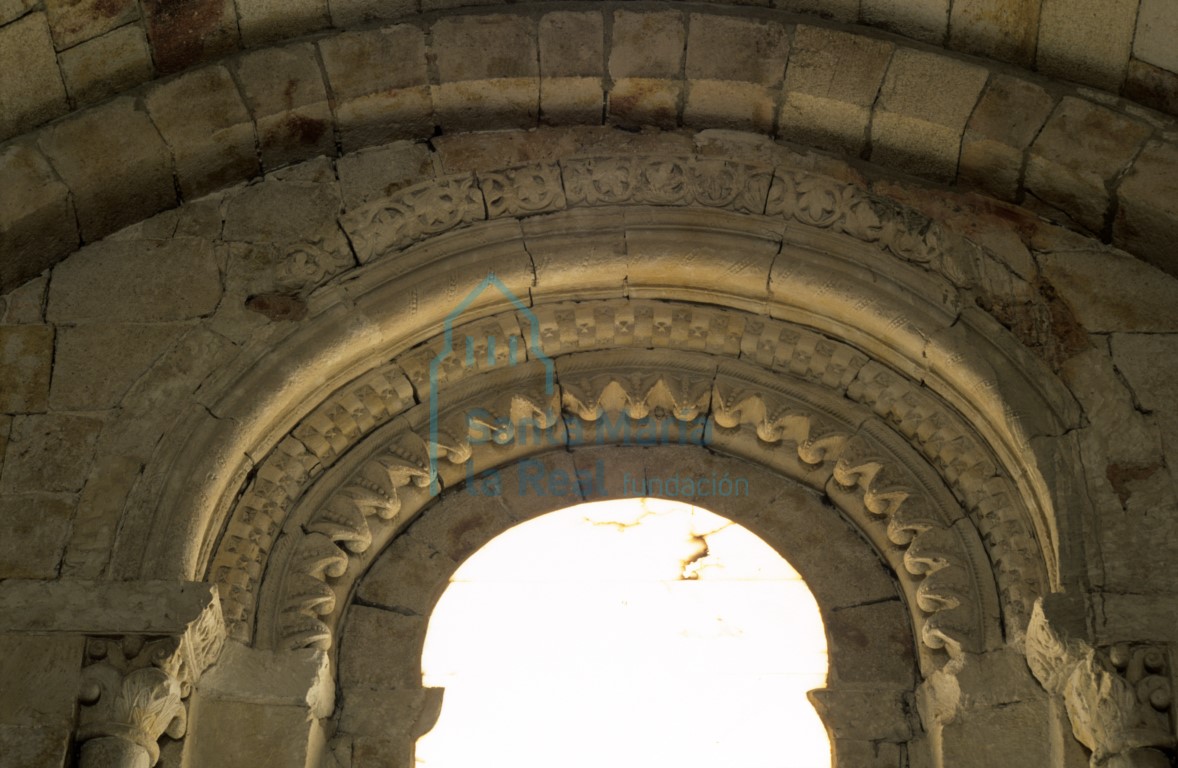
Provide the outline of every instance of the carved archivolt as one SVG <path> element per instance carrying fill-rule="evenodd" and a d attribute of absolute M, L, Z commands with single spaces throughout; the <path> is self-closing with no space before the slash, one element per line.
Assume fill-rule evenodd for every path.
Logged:
<path fill-rule="evenodd" d="M 540 360 L 498 369 L 478 354 L 443 370 L 436 383 L 443 390 L 437 432 L 442 486 L 462 483 L 472 467 L 478 472 L 557 445 L 619 440 L 619 433 L 597 435 L 593 426 L 603 418 L 658 419 L 663 436 L 681 437 L 691 423 L 717 449 L 760 461 L 830 494 L 833 501 L 857 518 L 910 593 L 911 609 L 925 647 L 938 652 L 981 651 L 998 643 L 999 609 L 990 563 L 975 528 L 961 525 L 962 503 L 920 454 L 948 450 L 924 430 L 924 447 L 877 421 L 871 410 L 881 399 L 864 389 L 863 372 L 878 378 L 879 367 L 848 346 L 786 323 L 695 306 L 636 301 L 608 301 L 541 307 L 536 314 L 544 355 L 552 351 L 557 373 L 554 392 L 546 392 Z M 231 591 L 226 601 L 238 618 L 232 630 L 245 640 L 257 605 L 257 580 L 248 576 L 268 561 L 269 574 L 255 642 L 290 647 L 329 646 L 342 595 L 368 559 L 429 501 L 429 414 L 410 397 L 395 397 L 400 413 L 392 412 L 390 394 L 409 383 L 424 404 L 427 362 L 438 353 L 436 340 L 406 353 L 390 365 L 341 390 L 292 432 L 273 457 L 274 473 L 259 472 L 229 525 L 232 532 L 215 555 L 213 576 Z M 532 318 L 514 314 L 484 319 L 461 332 L 499 340 L 486 346 L 507 350 L 510 335 L 518 336 Z M 546 433 L 546 441 L 520 442 L 517 435 L 472 442 L 471 429 L 526 423 Z M 968 436 L 958 418 L 927 395 L 925 416 Z M 244 531 L 260 507 L 275 510 L 264 530 Z M 244 540 L 254 548 L 248 571 L 232 566 Z M 293 466 L 297 480 L 258 482 Z M 612 347 L 624 338 L 641 351 L 593 350 L 595 346 Z M 696 348 L 700 352 L 642 350 L 654 346 Z M 1028 531 L 1012 509 L 1004 523 Z M 595 343 L 586 332 L 585 318 L 593 318 Z M 341 460 L 345 445 L 376 445 L 352 450 Z M 1023 591 L 1037 595 L 1038 579 Z M 292 463 L 292 454 L 314 458 Z M 276 497 L 259 504 L 269 489 Z M 1020 593 L 1006 584 L 1003 595 Z"/>

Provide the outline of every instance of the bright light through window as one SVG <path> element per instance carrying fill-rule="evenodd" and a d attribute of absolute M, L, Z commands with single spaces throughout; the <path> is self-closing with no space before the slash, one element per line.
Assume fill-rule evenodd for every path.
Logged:
<path fill-rule="evenodd" d="M 417 745 L 417 764 L 426 768 L 646 768 L 657 765 L 684 768 L 830 768 L 831 760 L 827 735 L 804 692 L 825 685 L 827 664 L 825 638 L 817 606 L 798 574 L 770 547 L 746 529 L 698 507 L 654 498 L 580 504 L 517 526 L 491 541 L 456 572 L 431 617 L 423 661 L 425 685 L 446 688 L 440 721 Z"/>

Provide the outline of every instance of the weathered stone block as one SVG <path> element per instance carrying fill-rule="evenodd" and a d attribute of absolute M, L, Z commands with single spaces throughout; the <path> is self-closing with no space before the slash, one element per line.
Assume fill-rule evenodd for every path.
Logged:
<path fill-rule="evenodd" d="M 0 0 L 0 25 L 6 24 L 19 18 L 27 13 L 39 4 L 38 0 Z"/>
<path fill-rule="evenodd" d="M 1133 55 L 1139 59 L 1172 72 L 1178 72 L 1178 47 L 1175 43 L 1178 39 L 1178 16 L 1172 3 L 1165 0 L 1141 0 L 1137 16 L 1136 30 L 1133 40 Z"/>
<path fill-rule="evenodd" d="M 128 25 L 60 53 L 61 70 L 70 95 L 78 106 L 97 102 L 151 79 L 152 73 L 151 55 L 144 32 L 139 25 Z"/>
<path fill-rule="evenodd" d="M 19 20 L 0 28 L 0 69 L 5 75 L 0 81 L 0 137 L 6 138 L 28 130 L 68 111 L 66 94 L 57 63 L 45 13 L 32 13 Z"/>
<path fill-rule="evenodd" d="M 68 499 L 44 494 L 25 494 L 0 497 L 0 522 L 6 533 L 0 540 L 0 578 L 37 579 L 54 579 L 58 577 L 63 554 L 69 534 L 74 507 Z"/>
<path fill-rule="evenodd" d="M 953 48 L 999 60 L 1029 66 L 1034 60 L 1039 22 L 1040 0 L 957 0 L 952 4 L 949 44 Z"/>
<path fill-rule="evenodd" d="M 220 274 L 211 244 L 205 240 L 181 238 L 170 241 L 107 241 L 90 246 L 55 268 L 50 285 L 47 317 L 51 322 L 72 323 L 93 321 L 112 322 L 153 322 L 188 319 L 210 313 L 216 308 L 221 296 Z"/>
<path fill-rule="evenodd" d="M 538 77 L 539 71 L 536 31 L 533 21 L 522 17 L 497 14 L 441 19 L 431 27 L 431 56 L 435 59 L 440 82 L 444 84 L 464 80 Z"/>
<path fill-rule="evenodd" d="M 238 21 L 233 0 L 190 0 L 180 3 L 169 0 L 142 0 L 141 4 L 158 74 L 168 74 L 185 70 L 198 63 L 215 59 L 238 48 Z"/>
<path fill-rule="evenodd" d="M 983 189 L 1003 199 L 1014 200 L 1018 193 L 1024 152 L 1046 121 L 1054 105 L 1054 100 L 1048 92 L 1033 83 L 1004 75 L 994 75 L 969 119 L 962 142 L 958 181 Z"/>
<path fill-rule="evenodd" d="M 22 416 L 14 419 L 10 433 L 7 453 L 0 478 L 0 493 L 9 494 L 39 492 L 56 492 L 73 493 L 81 490 L 88 472 L 99 433 L 103 425 L 103 419 L 86 416 L 54 414 Z"/>
<path fill-rule="evenodd" d="M 334 125 L 315 49 L 311 44 L 300 44 L 281 48 L 270 48 L 243 56 L 236 67 L 245 99 L 256 122 L 264 168 L 273 168 L 307 159 L 322 154 L 331 155 L 335 153 Z"/>
<path fill-rule="evenodd" d="M 374 22 L 395 21 L 417 13 L 419 3 L 415 0 L 330 0 L 329 4 L 332 26 L 339 28 L 348 28 L 368 25 Z"/>
<path fill-rule="evenodd" d="M 768 134 L 772 131 L 774 114 L 776 107 L 776 95 L 774 91 L 766 87 L 748 83 L 717 80 L 696 80 L 689 84 L 683 119 L 684 125 L 695 125 L 711 128 L 755 131 Z"/>
<path fill-rule="evenodd" d="M 287 766 L 294 768 L 311 768 L 322 765 L 327 745 L 321 721 L 309 717 L 304 707 L 267 705 L 254 702 L 216 700 L 211 702 L 199 697 L 192 705 L 190 715 L 191 747 L 185 751 L 186 762 L 190 760 L 192 765 L 216 765 L 225 768 L 253 768 L 264 765 Z M 233 744 L 232 749 L 225 749 L 226 743 Z"/>
<path fill-rule="evenodd" d="M 127 225 L 147 218 L 176 204 L 171 154 L 146 113 L 138 109 L 133 98 L 124 97 L 82 112 L 50 127 L 40 139 L 40 146 L 73 194 L 83 238 L 87 241 L 96 240 Z"/>
<path fill-rule="evenodd" d="M 7 726 L 34 727 L 53 727 L 68 731 L 73 724 L 83 657 L 83 638 L 78 634 L 0 634 L 0 688 L 6 692 L 0 701 L 0 722 Z"/>
<path fill-rule="evenodd" d="M 779 86 L 784 78 L 786 62 L 789 56 L 789 40 L 784 26 L 778 23 L 761 20 L 698 14 L 692 14 L 689 19 L 685 73 L 687 79 L 732 80 L 772 87 Z"/>
<path fill-rule="evenodd" d="M 540 19 L 538 31 L 539 53 L 539 72 L 544 77 L 599 77 L 604 74 L 604 53 L 603 20 L 600 13 L 588 12 L 562 12 L 547 13 Z"/>
<path fill-rule="evenodd" d="M 1084 251 L 1067 251 L 1039 254 L 1037 258 L 1045 277 L 1086 330 L 1093 333 L 1122 332 L 1178 332 L 1178 315 L 1174 312 L 1178 303 L 1178 278 L 1165 274 L 1129 254 L 1111 249 L 1095 249 Z"/>
<path fill-rule="evenodd" d="M 1113 230 L 1115 242 L 1172 275 L 1178 275 L 1178 257 L 1173 246 L 1178 240 L 1178 142 L 1151 141 L 1144 149 L 1117 189 L 1118 207 Z"/>
<path fill-rule="evenodd" d="M 334 184 L 295 182 L 267 181 L 244 188 L 226 200 L 223 239 L 230 241 L 257 242 L 274 242 L 315 240 L 332 231 L 341 207 L 339 193 Z"/>
<path fill-rule="evenodd" d="M 349 607 L 339 653 L 339 681 L 344 690 L 351 688 L 370 688 L 413 689 L 421 687 L 420 660 L 420 655 L 427 619 L 423 616 L 411 616 L 354 604 Z"/>
<path fill-rule="evenodd" d="M 398 139 L 415 137 L 433 126 L 433 117 L 426 65 L 425 39 L 422 30 L 408 25 L 399 25 L 372 31 L 340 34 L 323 40 L 318 44 L 332 91 L 336 99 L 336 115 L 344 149 L 349 151 Z"/>
<path fill-rule="evenodd" d="M 830 687 L 835 688 L 846 683 L 895 683 L 902 686 L 911 686 L 916 672 L 915 652 L 909 619 L 902 603 L 898 599 L 825 612 L 824 617 L 829 644 L 830 664 Z M 844 647 L 855 652 L 842 653 Z"/>
<path fill-rule="evenodd" d="M 872 125 L 872 160 L 910 173 L 944 181 L 952 180 L 956 175 L 961 139 L 966 123 L 988 78 L 988 71 L 975 65 L 951 61 L 935 54 L 904 48 L 896 50 L 881 90 Z M 928 89 L 931 81 L 938 84 L 936 89 Z"/>
<path fill-rule="evenodd" d="M 540 112 L 542 123 L 549 125 L 570 124 L 574 125 L 593 124 L 601 122 L 604 111 L 605 99 L 605 87 L 602 77 L 587 78 L 561 77 L 563 78 L 540 78 Z"/>
<path fill-rule="evenodd" d="M 778 8 L 794 12 L 814 13 L 823 17 L 845 22 L 854 22 L 858 20 L 860 8 L 860 0 L 773 0 L 772 5 Z"/>
<path fill-rule="evenodd" d="M 807 694 L 829 732 L 836 738 L 867 742 L 884 740 L 896 742 L 907 741 L 912 735 L 912 730 L 907 720 L 906 710 L 911 706 L 905 700 L 911 696 L 910 691 L 897 687 L 864 685 L 841 688 L 816 689 Z"/>
<path fill-rule="evenodd" d="M 428 145 L 420 142 L 402 141 L 383 147 L 365 150 L 342 157 L 336 162 L 345 209 L 352 210 L 370 201 L 386 197 L 400 189 L 434 177 L 432 154 Z"/>
<path fill-rule="evenodd" d="M 608 64 L 609 75 L 616 81 L 631 78 L 678 78 L 682 77 L 683 59 L 686 33 L 682 14 L 675 11 L 646 13 L 627 11 L 614 11 L 613 35 Z"/>
<path fill-rule="evenodd" d="M 607 97 L 607 114 L 612 121 L 625 126 L 651 125 L 666 129 L 673 129 L 678 123 L 678 111 L 683 85 L 682 81 L 645 78 L 626 78 L 615 82 Z"/>
<path fill-rule="evenodd" d="M 944 765 L 956 768 L 988 768 L 995 765 L 1051 765 L 1050 742 L 1048 735 L 1047 701 L 1033 703 L 1021 702 L 998 707 L 969 710 L 955 721 L 941 726 L 942 759 Z M 985 748 L 978 748 L 984 742 Z"/>
<path fill-rule="evenodd" d="M 885 28 L 916 39 L 939 44 L 943 41 L 949 21 L 949 8 L 950 4 L 948 0 L 862 0 L 861 20 L 869 24 Z"/>
<path fill-rule="evenodd" d="M 58 50 L 63 50 L 96 37 L 139 18 L 139 10 L 135 0 L 46 0 L 45 5 L 52 34 Z"/>
<path fill-rule="evenodd" d="M 779 117 L 779 131 L 782 137 L 820 148 L 858 155 L 866 145 L 866 132 L 872 106 L 877 96 L 894 49 L 891 43 L 845 32 L 798 24 L 794 36 L 794 47 L 786 74 L 784 99 Z"/>
<path fill-rule="evenodd" d="M 59 329 L 55 350 L 54 369 L 56 373 L 50 396 L 50 404 L 56 410 L 98 410 L 116 406 L 127 390 L 177 338 L 187 326 L 176 324 L 88 324 L 79 326 L 65 326 Z"/>
<path fill-rule="evenodd" d="M 1178 114 L 1178 74 L 1136 59 L 1130 59 L 1126 83 L 1122 93 L 1126 97 L 1154 109 L 1171 114 Z"/>
<path fill-rule="evenodd" d="M 15 766 L 26 768 L 62 768 L 67 762 L 71 740 L 69 727 L 29 727 L 0 724 L 0 753 Z"/>
<path fill-rule="evenodd" d="M 327 0 L 236 0 L 240 31 L 243 45 L 251 47 L 274 41 L 289 39 L 329 26 Z"/>
<path fill-rule="evenodd" d="M 531 128 L 537 124 L 539 112 L 539 78 L 505 78 L 494 80 L 475 80 L 446 83 L 431 88 L 431 95 L 438 124 L 445 130 L 457 132 L 514 128 Z"/>
<path fill-rule="evenodd" d="M 1106 185 L 1126 167 L 1151 131 L 1147 126 L 1110 109 L 1072 97 L 1064 97 L 1031 147 L 1026 170 L 1026 188 L 1031 194 L 1059 210 L 1090 231 L 1099 232 L 1103 229 L 1110 204 Z"/>
<path fill-rule="evenodd" d="M 0 177 L 5 180 L 0 186 L 0 252 L 5 255 L 0 261 L 0 292 L 6 292 L 49 267 L 77 247 L 79 236 L 75 224 L 70 224 L 74 217 L 68 189 L 60 180 L 42 153 L 31 143 L 15 142 L 0 150 Z"/>
<path fill-rule="evenodd" d="M 47 396 L 53 361 L 54 329 L 50 327 L 39 325 L 0 325 L 0 412 L 11 413 L 26 413 L 46 411 L 48 402 Z"/>
<path fill-rule="evenodd" d="M 194 198 L 233 182 L 256 175 L 260 172 L 256 155 L 254 126 L 229 72 L 223 66 L 212 66 L 186 74 L 152 90 L 145 99 L 152 119 L 172 151 L 182 192 L 185 198 Z"/>
<path fill-rule="evenodd" d="M 1114 92 L 1118 92 L 1123 81 L 1133 39 L 1138 0 L 1042 0 L 1036 66 L 1045 74 L 1096 86 Z"/>
<path fill-rule="evenodd" d="M 356 595 L 367 605 L 378 606 L 403 612 L 408 611 L 428 616 L 459 564 L 446 556 L 435 552 L 431 547 L 412 536 L 399 536 L 380 556 L 366 575 Z"/>
<path fill-rule="evenodd" d="M 16 325 L 25 324 L 39 324 L 44 322 L 44 303 L 48 282 L 48 274 L 43 274 L 18 287 L 5 296 L 0 297 L 0 324 Z"/>

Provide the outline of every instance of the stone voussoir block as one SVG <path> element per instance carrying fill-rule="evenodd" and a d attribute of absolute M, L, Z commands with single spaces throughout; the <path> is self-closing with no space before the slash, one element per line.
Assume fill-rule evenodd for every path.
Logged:
<path fill-rule="evenodd" d="M 402 24 L 369 31 L 344 33 L 323 39 L 317 43 L 335 103 L 335 112 L 343 149 L 348 151 L 417 136 L 432 129 L 434 120 L 427 67 L 424 32 L 417 27 Z"/>
<path fill-rule="evenodd" d="M 244 55 L 237 63 L 236 70 L 246 102 L 257 125 L 258 139 L 264 168 L 274 168 L 309 159 L 322 154 L 331 155 L 335 151 L 334 123 L 315 49 L 310 43 L 301 43 L 279 48 L 269 48 Z"/>
<path fill-rule="evenodd" d="M 601 120 L 604 97 L 604 22 L 601 13 L 560 11 L 546 14 L 540 18 L 538 33 L 540 77 L 540 110 L 543 121 L 550 124 L 596 122 Z"/>
<path fill-rule="evenodd" d="M 47 409 L 48 400 L 47 396 L 53 361 L 54 331 L 52 327 L 40 325 L 0 325 L 0 413 L 27 413 L 42 412 Z"/>
<path fill-rule="evenodd" d="M 94 241 L 125 226 L 145 219 L 176 204 L 171 154 L 147 114 L 137 107 L 134 98 L 122 97 L 76 114 L 42 131 L 39 140 L 40 147 L 71 191 L 84 241 Z"/>
<path fill-rule="evenodd" d="M 1047 119 L 1054 105 L 1054 99 L 1046 90 L 1031 82 L 1005 75 L 995 75 L 990 81 L 968 123 L 963 137 L 958 180 L 986 191 L 1002 199 L 1014 201 L 1019 191 L 1019 180 L 1024 153 Z"/>
<path fill-rule="evenodd" d="M 177 174 L 184 198 L 192 199 L 231 183 L 260 173 L 255 147 L 256 141 L 254 126 L 228 69 L 218 65 L 203 68 L 183 75 L 149 92 L 145 100 L 152 119 L 170 148 L 176 163 Z"/>
<path fill-rule="evenodd" d="M 618 10 L 613 14 L 612 45 L 608 54 L 608 72 L 614 84 L 608 96 L 607 113 L 610 119 L 624 125 L 652 125 L 671 129 L 678 123 L 680 102 L 683 91 L 683 65 L 686 31 L 684 15 L 677 11 L 641 12 Z"/>
<path fill-rule="evenodd" d="M 794 42 L 785 79 L 785 92 L 778 120 L 778 132 L 782 137 L 824 149 L 859 154 L 865 147 L 872 106 L 876 99 L 895 46 L 889 42 L 832 29 L 799 24 L 794 31 Z"/>
<path fill-rule="evenodd" d="M 71 97 L 78 106 L 98 102 L 150 79 L 153 71 L 151 56 L 146 37 L 140 26 L 132 24 L 117 29 L 62 52 L 60 58 L 62 73 Z"/>
<path fill-rule="evenodd" d="M 19 134 L 68 111 L 65 87 L 62 81 L 45 12 L 29 13 L 13 23 L 0 27 L 0 71 L 5 74 L 0 83 L 0 140 Z"/>
<path fill-rule="evenodd" d="M 988 70 L 973 64 L 948 60 L 937 54 L 906 48 L 898 48 L 892 59 L 875 110 L 871 131 L 873 161 L 910 173 L 942 181 L 952 180 L 956 176 L 962 134 L 989 76 Z M 934 90 L 928 86 L 933 82 L 938 84 Z"/>
<path fill-rule="evenodd" d="M 1178 143 L 1155 140 L 1147 145 L 1117 189 L 1118 207 L 1113 229 L 1114 242 L 1172 275 L 1178 275 L 1178 257 L 1173 247 L 1178 240 Z"/>
<path fill-rule="evenodd" d="M 0 176 L 4 181 L 0 186 L 0 262 L 0 292 L 6 292 L 47 268 L 78 247 L 79 237 L 68 188 L 58 177 L 43 154 L 30 142 L 15 142 L 0 150 Z"/>
<path fill-rule="evenodd" d="M 1109 206 L 1108 184 L 1125 169 L 1149 134 L 1149 127 L 1112 109 L 1073 97 L 1064 97 L 1054 111 L 1030 148 L 1027 163 L 1025 186 L 1028 192 L 1090 231 L 1099 233 L 1103 230 Z"/>

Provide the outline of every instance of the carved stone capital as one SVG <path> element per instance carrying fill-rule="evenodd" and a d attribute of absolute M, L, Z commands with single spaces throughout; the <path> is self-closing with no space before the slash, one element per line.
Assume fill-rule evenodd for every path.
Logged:
<path fill-rule="evenodd" d="M 226 637 L 225 626 L 215 591 L 210 591 L 210 599 L 199 613 L 178 633 L 163 636 L 137 633 L 118 636 L 96 636 L 88 639 L 82 678 L 77 740 L 83 742 L 82 767 L 115 765 L 119 768 L 142 765 L 155 765 L 159 757 L 158 740 L 165 734 L 173 738 L 183 738 L 187 725 L 186 698 L 201 675 L 220 655 Z"/>
<path fill-rule="evenodd" d="M 1074 737 L 1092 752 L 1092 767 L 1146 768 L 1171 764 L 1162 750 L 1171 751 L 1175 745 L 1170 721 L 1171 689 L 1165 650 L 1157 647 L 1127 644 L 1104 650 L 1095 648 L 1082 639 L 1069 637 L 1049 620 L 1041 601 L 1035 603 L 1025 641 L 1028 664 L 1036 677 L 1048 692 L 1062 699 L 1072 725 Z"/>

